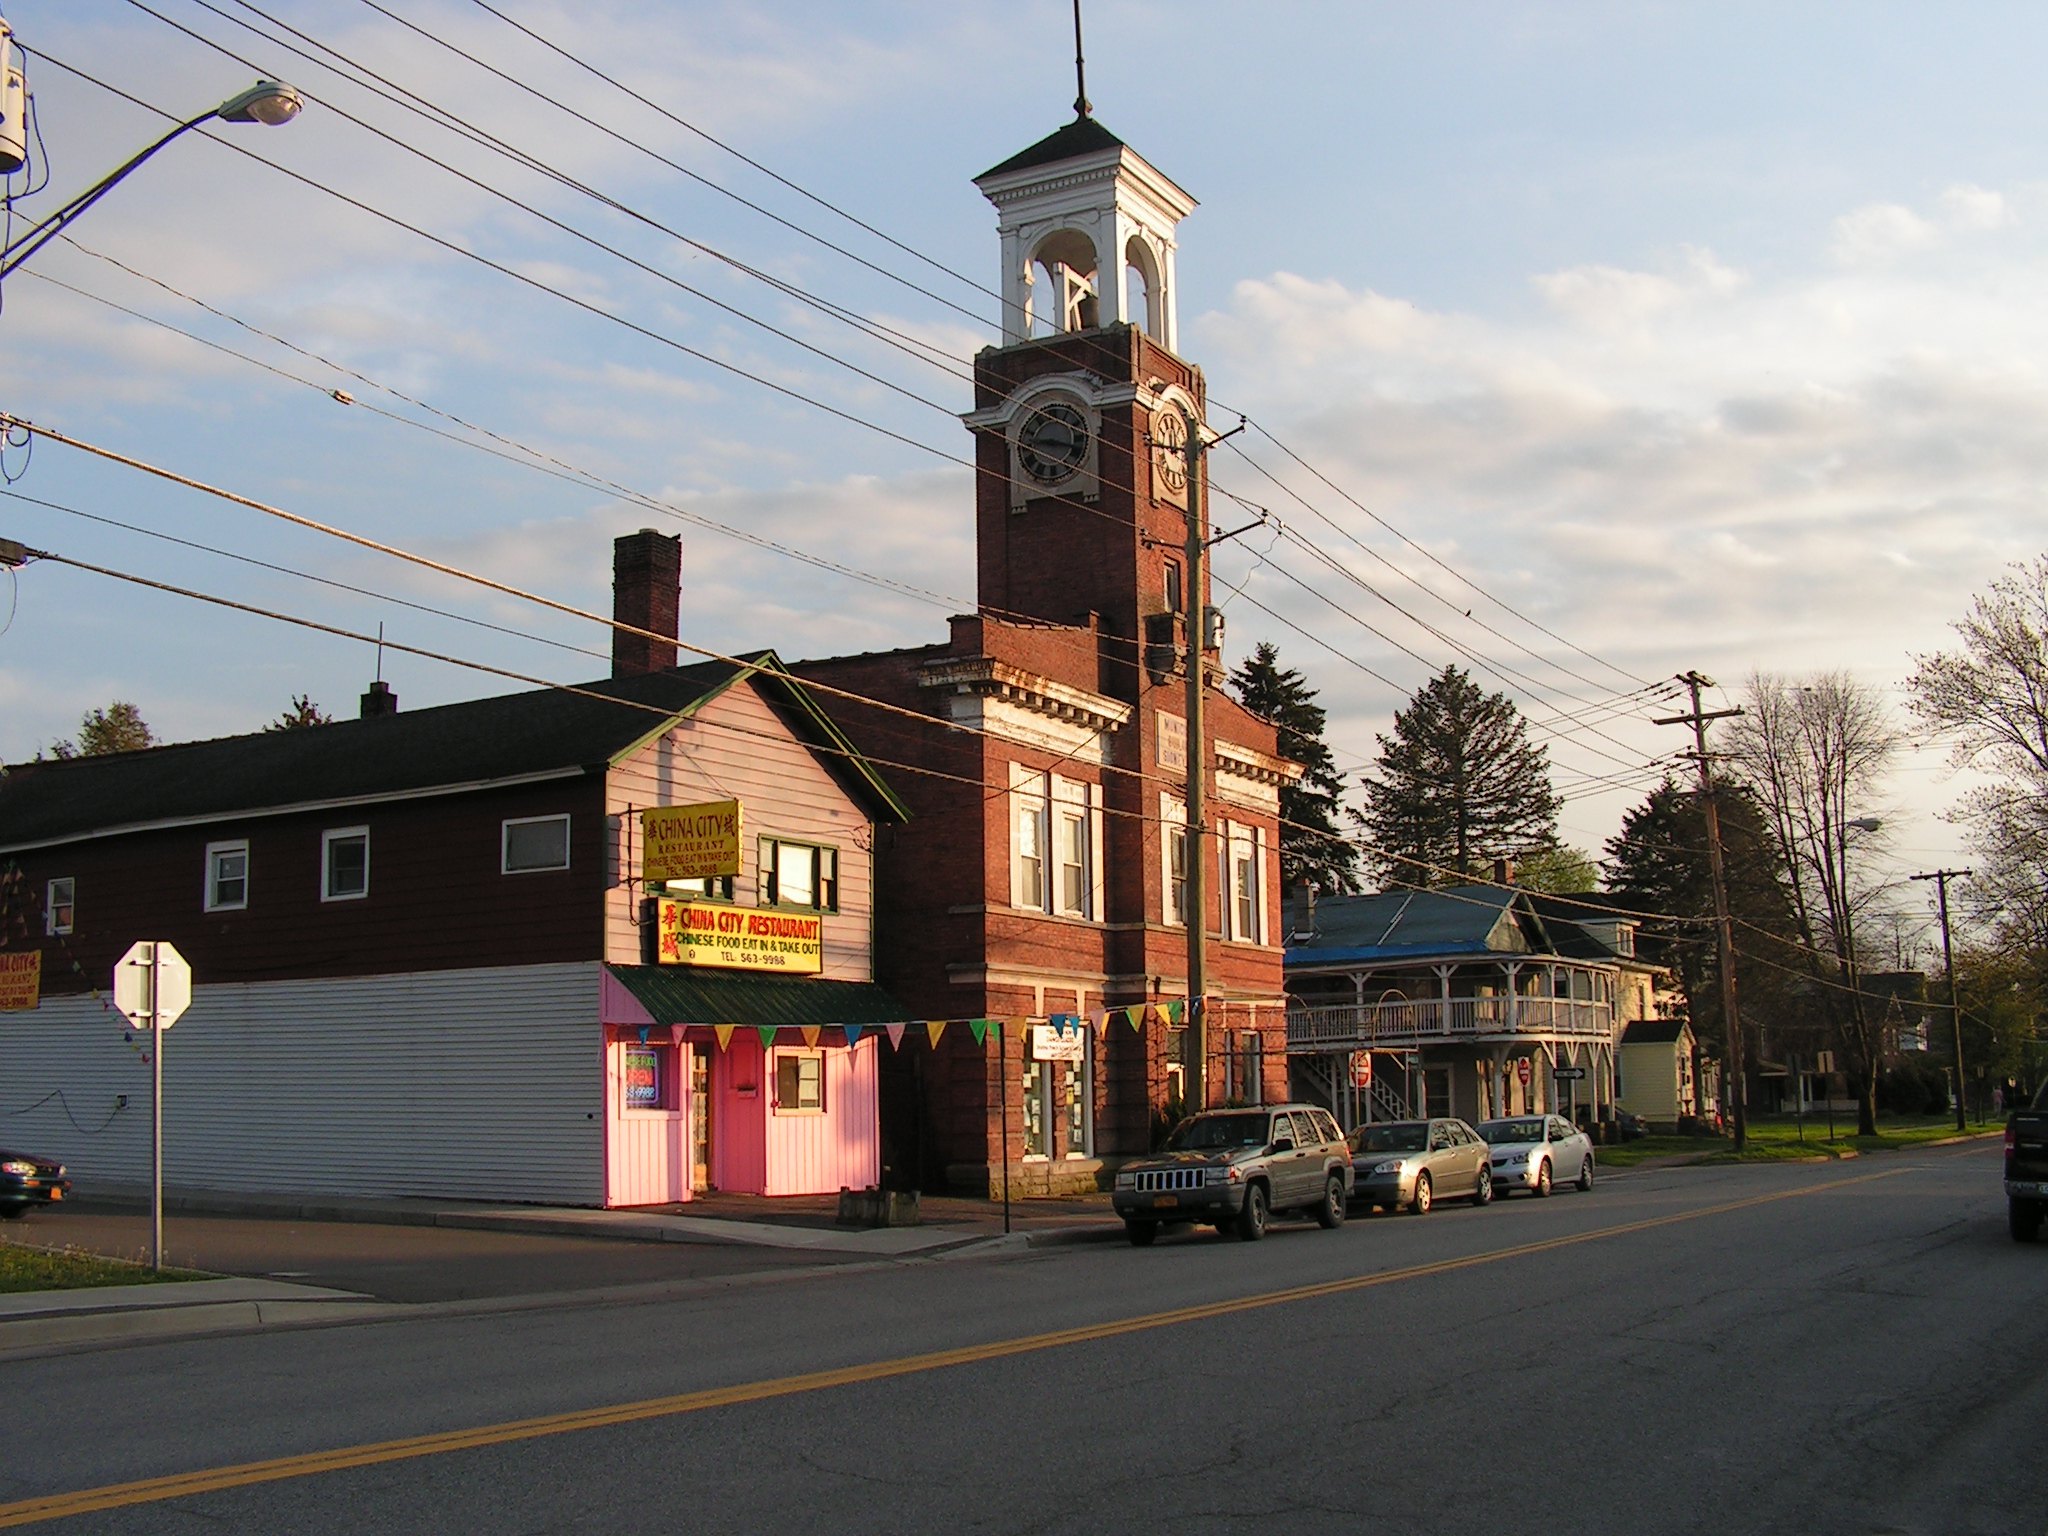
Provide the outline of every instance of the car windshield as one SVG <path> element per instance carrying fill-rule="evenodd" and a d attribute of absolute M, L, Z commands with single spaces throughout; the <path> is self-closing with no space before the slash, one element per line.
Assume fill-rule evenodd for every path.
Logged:
<path fill-rule="evenodd" d="M 1510 1119 L 1484 1122 L 1478 1128 L 1480 1134 L 1487 1142 L 1495 1144 L 1544 1141 L 1544 1123 L 1538 1119 Z"/>
<path fill-rule="evenodd" d="M 1351 1143 L 1354 1150 L 1367 1153 L 1423 1151 L 1427 1146 L 1428 1127 L 1426 1122 L 1371 1125 L 1354 1133 Z"/>
<path fill-rule="evenodd" d="M 1166 1148 L 1171 1151 L 1201 1151 L 1264 1146 L 1267 1142 L 1268 1116 L 1264 1113 L 1243 1113 L 1198 1116 L 1185 1120 L 1170 1134 Z"/>

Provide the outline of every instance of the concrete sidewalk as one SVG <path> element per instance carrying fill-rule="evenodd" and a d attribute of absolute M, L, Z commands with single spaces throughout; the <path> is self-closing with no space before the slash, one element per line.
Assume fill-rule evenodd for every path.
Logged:
<path fill-rule="evenodd" d="M 1002 1203 L 951 1196 L 925 1197 L 919 1226 L 855 1228 L 837 1224 L 838 1196 L 791 1197 L 712 1195 L 679 1205 L 625 1210 L 601 1210 L 423 1200 L 212 1193 L 167 1197 L 165 1212 L 253 1217 L 303 1222 L 442 1228 L 632 1242 L 734 1245 L 887 1262 L 986 1255 L 1122 1237 L 1107 1196 L 1013 1201 L 1006 1220 Z M 546 1304 L 552 1297 L 502 1298 L 489 1304 L 392 1302 L 363 1294 L 252 1276 L 224 1276 L 196 1281 L 0 1294 L 0 1356 L 13 1351 L 280 1326 L 416 1315 L 429 1307 Z M 61 1208 L 7 1234 L 19 1242 L 63 1243 Z M 86 1204 L 132 1210 L 147 1206 L 147 1190 L 94 1188 Z"/>

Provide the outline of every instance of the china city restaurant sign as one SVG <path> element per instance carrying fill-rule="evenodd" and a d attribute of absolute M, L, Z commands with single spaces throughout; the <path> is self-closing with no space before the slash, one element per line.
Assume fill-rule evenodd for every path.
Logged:
<path fill-rule="evenodd" d="M 817 914 L 742 907 L 726 903 L 663 897 L 656 902 L 656 958 L 659 963 L 770 971 L 791 974 L 818 974 L 822 969 L 822 918 Z"/>
<path fill-rule="evenodd" d="M 641 878 L 656 883 L 672 880 L 693 880 L 739 874 L 742 825 L 742 805 L 736 798 L 722 801 L 650 808 L 642 812 L 643 849 Z"/>

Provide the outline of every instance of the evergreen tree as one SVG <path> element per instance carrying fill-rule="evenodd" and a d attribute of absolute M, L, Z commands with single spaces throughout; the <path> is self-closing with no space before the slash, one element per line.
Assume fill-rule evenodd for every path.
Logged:
<path fill-rule="evenodd" d="M 1449 665 L 1395 714 L 1392 736 L 1380 735 L 1377 773 L 1363 782 L 1364 808 L 1359 818 L 1372 840 L 1371 855 L 1389 885 L 1450 884 L 1487 874 L 1490 861 L 1553 846 L 1561 800 L 1550 783 L 1546 750 L 1527 741 L 1527 725 L 1506 695 L 1485 693 L 1459 668 Z"/>
<path fill-rule="evenodd" d="M 1593 890 L 1597 882 L 1597 871 L 1591 857 L 1582 849 L 1559 845 L 1531 851 L 1516 861 L 1512 884 L 1532 891 L 1557 894 L 1583 893 Z"/>
<path fill-rule="evenodd" d="M 1283 886 L 1290 890 L 1310 881 L 1323 894 L 1351 893 L 1359 890 L 1358 849 L 1338 832 L 1338 814 L 1344 786 L 1324 737 L 1327 712 L 1314 702 L 1317 695 L 1298 670 L 1279 666 L 1275 645 L 1263 641 L 1229 677 L 1233 691 L 1244 708 L 1277 726 L 1279 754 L 1305 766 L 1300 782 L 1280 789 L 1280 853 Z"/>
<path fill-rule="evenodd" d="M 60 739 L 51 746 L 51 755 L 59 760 L 144 749 L 155 744 L 155 738 L 133 703 L 117 700 L 105 708 L 95 708 L 82 717 L 76 742 Z"/>

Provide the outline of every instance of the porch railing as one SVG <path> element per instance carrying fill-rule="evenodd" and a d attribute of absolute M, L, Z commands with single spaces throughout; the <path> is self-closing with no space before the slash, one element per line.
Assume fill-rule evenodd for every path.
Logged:
<path fill-rule="evenodd" d="M 1359 1005 L 1291 1006 L 1286 1014 L 1289 1051 L 1314 1051 L 1366 1045 L 1387 1048 L 1470 1039 L 1531 1036 L 1558 1036 L 1611 1039 L 1614 1027 L 1612 1007 L 1606 1003 L 1549 997 L 1485 997 L 1470 998 L 1395 1000 Z"/>

